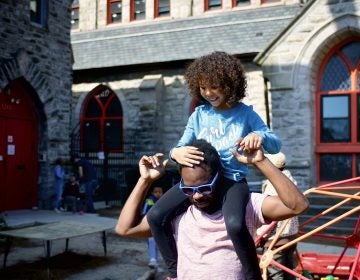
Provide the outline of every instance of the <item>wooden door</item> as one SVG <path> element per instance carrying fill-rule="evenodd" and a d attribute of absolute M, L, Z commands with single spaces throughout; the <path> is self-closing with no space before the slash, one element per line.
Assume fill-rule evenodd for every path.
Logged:
<path fill-rule="evenodd" d="M 11 94 L 4 94 L 4 92 L 0 92 L 0 211 L 9 210 L 30 208 L 37 205 L 37 183 L 38 177 L 37 144 L 37 121 L 32 102 L 25 88 L 19 83 L 10 84 Z M 19 100 L 17 104 L 15 100 Z"/>

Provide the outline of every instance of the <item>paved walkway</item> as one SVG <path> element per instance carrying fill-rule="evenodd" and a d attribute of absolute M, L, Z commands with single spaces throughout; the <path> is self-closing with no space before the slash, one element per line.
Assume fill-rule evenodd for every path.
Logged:
<path fill-rule="evenodd" d="M 70 241 L 70 252 L 67 256 L 64 252 L 64 246 L 65 242 L 56 242 L 52 243 L 52 253 L 51 263 L 55 266 L 50 270 L 56 279 L 77 280 L 116 280 L 121 279 L 138 280 L 142 280 L 154 278 L 154 271 L 147 268 L 147 247 L 145 239 L 129 239 L 120 237 L 116 235 L 114 229 L 116 225 L 119 209 L 115 209 L 111 211 L 111 217 L 104 217 L 97 214 L 83 214 L 67 212 L 56 213 L 54 210 L 22 210 L 6 211 L 2 213 L 8 226 L 15 229 L 37 225 L 64 222 L 81 225 L 98 226 L 109 228 L 107 236 L 108 242 L 108 252 L 107 257 L 105 257 L 98 234 L 93 234 L 72 238 Z M 41 248 L 43 244 L 35 240 L 27 243 L 20 242 L 19 246 L 13 246 L 8 258 L 8 268 L 5 272 L 0 265 L 0 279 L 18 280 L 27 275 L 33 275 L 35 270 L 39 275 L 39 279 L 47 279 L 45 273 L 45 267 L 43 263 L 38 264 L 39 258 L 43 256 Z M 74 262 L 63 268 L 60 265 L 61 262 L 68 262 L 66 261 Z M 2 264 L 3 255 L 0 249 L 0 260 Z M 31 268 L 27 268 L 26 264 L 31 264 Z M 105 209 L 99 209 L 100 213 L 104 212 Z M 76 265 L 77 261 L 81 265 Z M 86 258 L 87 255 L 92 258 Z"/>
<path fill-rule="evenodd" d="M 109 226 L 115 228 L 116 222 L 117 222 L 116 218 L 102 217 L 97 214 L 88 214 L 86 213 L 82 215 L 78 213 L 73 214 L 69 212 L 56 213 L 55 211 L 49 210 L 16 210 L 12 211 L 7 211 L 3 213 L 5 219 L 8 226 L 15 228 L 34 225 L 35 224 L 42 224 L 62 221 L 77 222 L 89 224 L 101 224 L 105 226 Z M 310 251 L 319 253 L 330 254 L 338 254 L 342 251 L 342 247 L 325 244 L 319 244 L 307 242 L 302 242 L 298 244 L 299 251 L 304 252 L 308 252 Z M 355 250 L 349 250 L 355 255 Z"/>
<path fill-rule="evenodd" d="M 17 210 L 15 211 L 7 211 L 3 213 L 7 225 L 13 228 L 17 228 L 39 224 L 44 224 L 64 221 L 82 224 L 93 224 L 109 226 L 109 228 L 114 229 L 117 221 L 117 213 L 114 212 L 113 217 L 103 217 L 96 214 L 86 214 L 81 215 L 78 213 L 75 214 L 68 212 L 57 213 L 51 210 Z M 113 240 L 113 245 L 120 240 L 122 240 L 121 251 L 125 253 L 121 258 L 124 263 L 125 257 L 129 251 L 138 253 L 141 252 L 141 258 L 136 263 L 143 263 L 141 268 L 134 266 L 134 271 L 140 272 L 142 269 L 142 273 L 139 278 L 139 273 L 136 278 L 128 278 L 130 279 L 149 279 L 153 277 L 152 272 L 147 269 L 147 263 L 146 240 L 135 240 L 138 244 L 134 243 L 130 239 L 130 245 L 124 245 L 127 241 L 116 236 L 114 230 L 110 230 Z M 306 242 L 302 242 L 298 244 L 299 253 L 314 252 L 321 254 L 335 254 L 339 255 L 342 251 L 342 247 L 324 244 Z M 81 276 L 78 273 L 74 279 L 98 279 L 90 277 L 94 275 L 94 270 L 85 275 L 83 271 Z M 125 270 L 132 266 L 132 260 L 128 259 L 124 264 Z M 114 274 L 118 275 L 120 266 L 118 265 L 113 268 Z M 350 249 L 347 254 L 355 255 L 355 249 Z M 100 278 L 103 279 L 117 279 L 108 275 L 107 278 Z M 105 272 L 98 269 L 97 271 L 103 275 Z M 116 254 L 119 254 L 120 250 L 114 247 L 115 250 L 119 250 Z M 109 273 L 109 266 L 106 273 Z M 100 251 L 98 247 L 96 251 Z M 80 277 L 84 274 L 84 278 Z M 66 279 L 72 279 L 71 277 Z"/>

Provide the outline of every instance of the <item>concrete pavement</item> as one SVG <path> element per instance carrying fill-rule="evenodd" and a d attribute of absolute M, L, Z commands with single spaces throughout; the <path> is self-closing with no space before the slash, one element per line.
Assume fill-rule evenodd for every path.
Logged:
<path fill-rule="evenodd" d="M 57 222 L 62 221 L 79 222 L 89 224 L 100 224 L 107 225 L 115 227 L 117 220 L 116 218 L 106 217 L 102 217 L 97 214 L 90 214 L 86 213 L 82 215 L 78 213 L 73 214 L 69 212 L 56 213 L 55 211 L 51 210 L 16 210 L 12 211 L 6 211 L 2 213 L 8 226 L 12 228 L 16 228 L 38 224 L 43 224 Z M 325 243 L 320 244 L 309 242 L 299 242 L 298 247 L 300 252 L 315 252 L 323 254 L 340 254 L 342 250 L 342 247 Z M 349 249 L 349 253 L 355 254 L 355 249 Z"/>
<path fill-rule="evenodd" d="M 22 210 L 6 211 L 2 213 L 8 226 L 12 228 L 19 228 L 39 224 L 53 223 L 61 221 L 76 222 L 88 224 L 102 224 L 114 229 L 117 221 L 116 215 L 113 217 L 104 217 L 97 214 L 86 214 L 81 215 L 77 213 L 66 212 L 58 213 L 52 210 Z M 330 244 L 327 242 L 322 242 L 316 241 L 316 243 L 312 242 L 302 242 L 298 243 L 298 247 L 299 253 L 312 252 L 320 254 L 333 254 L 340 255 L 343 249 L 342 247 Z M 145 271 L 145 272 L 140 279 L 149 279 L 154 276 L 152 271 Z M 351 248 L 347 251 L 347 255 L 355 255 L 355 248 Z"/>
<path fill-rule="evenodd" d="M 54 275 L 67 275 L 62 279 L 71 280 L 115 280 L 119 279 L 119 275 L 123 275 L 121 279 L 145 280 L 154 278 L 155 270 L 150 270 L 147 266 L 147 248 L 145 239 L 128 240 L 117 236 L 114 230 L 117 220 L 119 209 L 109 210 L 111 217 L 104 217 L 97 214 L 83 214 L 67 212 L 58 213 L 52 210 L 39 210 L 26 209 L 22 210 L 7 211 L 0 213 L 4 218 L 7 225 L 13 229 L 17 229 L 36 225 L 63 222 L 102 226 L 110 228 L 108 238 L 108 257 L 104 259 L 98 235 L 96 234 L 72 238 L 70 242 L 71 252 L 80 254 L 77 258 L 73 259 L 74 263 L 82 261 L 81 254 L 90 254 L 95 264 L 91 266 L 87 266 L 82 269 L 78 268 L 78 271 L 72 272 L 75 268 L 71 268 L 70 270 L 64 269 L 65 273 L 60 268 L 56 267 L 51 270 Z M 38 249 L 42 247 L 42 243 L 35 241 L 32 246 L 22 247 L 13 247 L 8 260 L 9 267 L 15 267 L 19 264 L 33 260 L 35 261 L 41 254 Z M 63 242 L 54 242 L 51 247 L 53 252 L 51 256 L 55 258 L 63 253 Z M 31 276 L 33 271 L 28 272 L 25 270 L 12 278 L 12 274 L 0 269 L 0 278 L 5 277 L 10 277 L 5 279 L 15 279 L 27 273 Z M 44 269 L 42 265 L 36 273 L 42 274 Z M 101 214 L 107 209 L 99 209 L 99 205 L 95 206 Z M 107 264 L 102 266 L 101 262 Z M 100 260 L 97 266 L 97 260 Z"/>

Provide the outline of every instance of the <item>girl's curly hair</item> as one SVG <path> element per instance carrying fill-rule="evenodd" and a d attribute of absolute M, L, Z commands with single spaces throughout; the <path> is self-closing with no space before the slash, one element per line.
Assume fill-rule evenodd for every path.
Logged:
<path fill-rule="evenodd" d="M 200 88 L 199 83 L 200 81 L 204 82 L 206 86 L 212 87 L 215 86 L 221 88 L 223 93 L 227 97 L 227 102 L 231 104 L 240 101 L 243 97 L 244 99 L 247 86 L 247 83 L 243 66 L 240 60 L 235 57 L 224 52 L 217 51 L 208 55 L 197 58 L 189 65 L 185 73 L 185 79 L 190 91 L 190 95 L 200 101 L 204 101 L 200 93 Z"/>

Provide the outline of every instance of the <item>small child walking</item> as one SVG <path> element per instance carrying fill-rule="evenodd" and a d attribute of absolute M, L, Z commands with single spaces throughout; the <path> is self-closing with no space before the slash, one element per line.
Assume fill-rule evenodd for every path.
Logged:
<path fill-rule="evenodd" d="M 192 167 L 203 160 L 202 153 L 190 144 L 197 139 L 204 139 L 213 145 L 220 154 L 223 171 L 222 186 L 218 199 L 221 205 L 227 231 L 233 243 L 236 252 L 243 266 L 247 280 L 262 280 L 254 242 L 245 224 L 245 208 L 249 194 L 249 190 L 246 179 L 248 172 L 247 165 L 239 163 L 233 155 L 232 150 L 246 150 L 250 152 L 262 146 L 268 153 L 276 153 L 280 151 L 281 141 L 266 125 L 252 107 L 241 102 L 245 96 L 247 84 L 243 67 L 239 59 L 224 52 L 215 52 L 192 61 L 184 75 L 191 95 L 201 103 L 190 116 L 183 135 L 176 146 L 170 152 L 170 158 L 181 165 Z M 168 191 L 148 213 L 148 221 L 158 247 L 169 270 L 169 279 L 176 279 L 177 251 L 174 238 L 171 233 L 171 222 L 174 217 L 179 214 L 188 201 L 188 197 L 177 184 Z"/>
<path fill-rule="evenodd" d="M 142 215 L 146 215 L 150 208 L 154 206 L 154 205 L 157 201 L 163 195 L 163 191 L 162 187 L 158 186 L 153 186 L 150 191 L 150 193 L 146 199 L 144 205 L 143 212 L 142 210 Z M 155 241 L 153 237 L 149 237 L 147 240 L 148 248 L 149 261 L 148 266 L 151 268 L 155 268 L 156 270 L 159 266 L 158 261 L 158 249 L 156 245 Z"/>
<path fill-rule="evenodd" d="M 64 185 L 64 182 L 65 172 L 63 167 L 65 162 L 62 158 L 57 158 L 55 162 L 54 175 L 54 177 L 55 199 L 53 205 L 54 207 L 54 211 L 58 213 L 64 211 L 64 210 L 62 206 L 62 197 Z"/>

